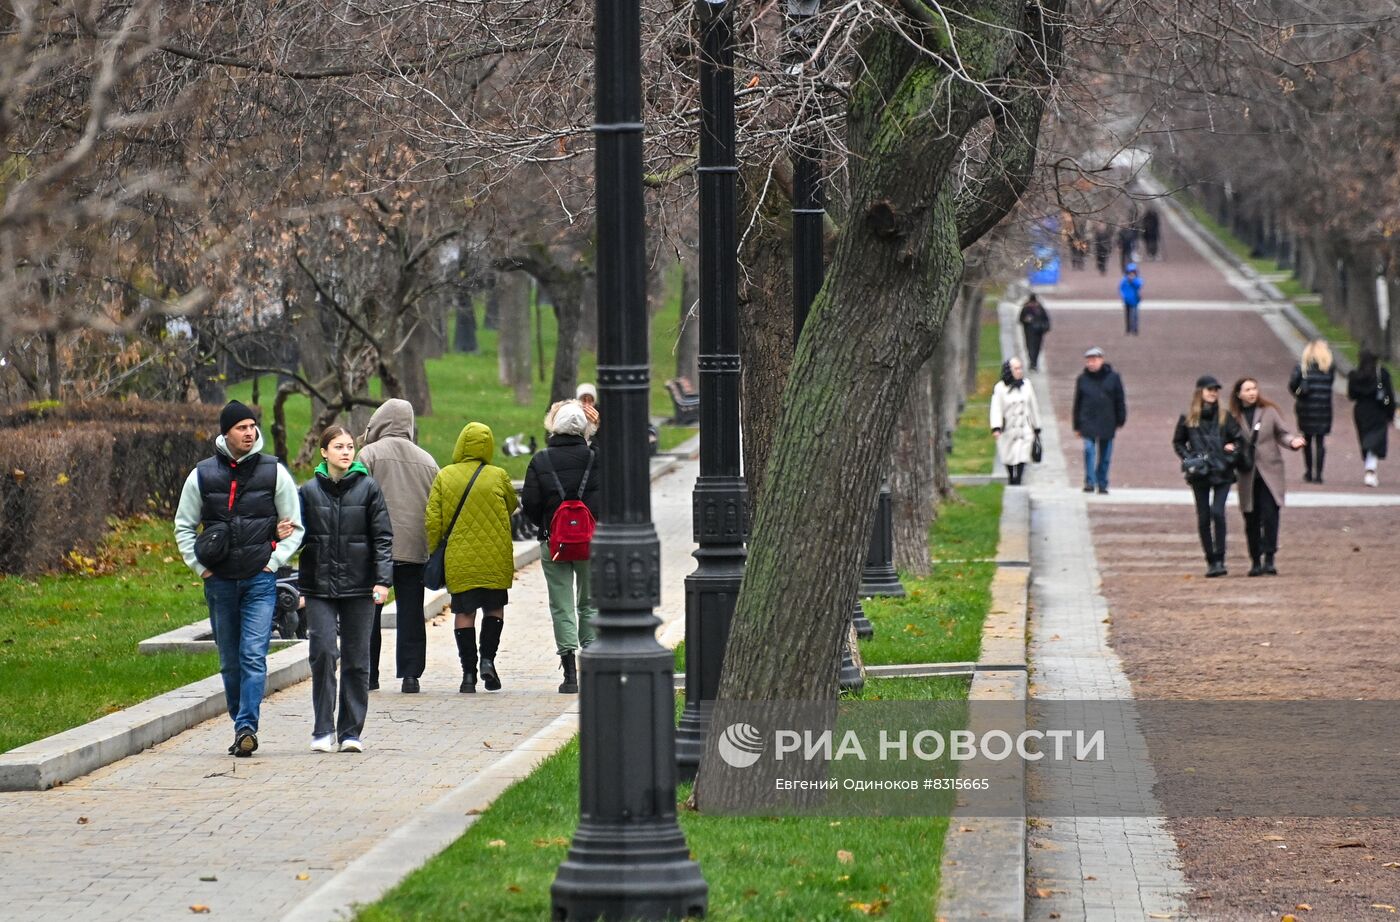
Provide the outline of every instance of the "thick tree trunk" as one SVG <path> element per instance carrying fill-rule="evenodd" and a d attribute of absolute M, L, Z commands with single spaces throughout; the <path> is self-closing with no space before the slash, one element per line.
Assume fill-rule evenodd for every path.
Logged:
<path fill-rule="evenodd" d="M 927 576 L 931 569 L 928 544 L 929 528 L 936 514 L 936 502 L 934 476 L 934 457 L 936 442 L 932 382 L 935 376 L 935 362 L 925 363 L 915 376 L 895 432 L 890 480 L 894 529 L 894 564 L 899 571 L 914 576 Z"/>
<path fill-rule="evenodd" d="M 739 306 L 741 370 L 741 416 L 743 463 L 752 520 L 764 491 L 769 455 L 780 412 L 782 396 L 793 358 L 793 304 L 790 200 L 776 183 L 768 184 L 766 169 L 759 167 L 741 168 L 741 213 L 749 214 L 759 207 L 758 224 L 746 239 L 740 258 L 747 271 L 740 275 Z M 761 202 L 757 198 L 767 184 L 767 198 Z"/>
<path fill-rule="evenodd" d="M 550 403 L 575 397 L 578 380 L 578 372 L 582 348 L 581 324 L 583 317 L 582 285 L 580 279 L 576 284 L 550 286 L 557 326 L 558 337 L 553 365 Z"/>
<path fill-rule="evenodd" d="M 496 286 L 500 299 L 498 350 L 500 384 L 513 389 L 516 402 L 521 405 L 529 405 L 532 396 L 531 367 L 531 323 L 524 272 L 507 272 L 500 275 Z"/>

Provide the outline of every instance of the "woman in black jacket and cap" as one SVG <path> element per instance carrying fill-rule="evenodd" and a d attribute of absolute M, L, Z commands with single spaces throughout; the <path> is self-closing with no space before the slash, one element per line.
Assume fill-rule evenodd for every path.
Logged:
<path fill-rule="evenodd" d="M 1387 430 L 1395 414 L 1395 394 L 1389 373 L 1379 362 L 1378 356 L 1370 350 L 1361 350 L 1358 365 L 1348 376 L 1348 396 L 1354 403 L 1354 420 L 1364 461 L 1363 483 L 1370 488 L 1378 486 L 1378 463 L 1387 456 Z"/>
<path fill-rule="evenodd" d="M 598 615 L 591 598 L 591 560 L 553 560 L 550 548 L 550 528 L 558 508 L 567 500 L 581 500 L 596 519 L 601 472 L 586 438 L 591 424 L 579 401 L 566 401 L 552 408 L 545 422 L 549 435 L 546 449 L 533 457 L 527 469 L 522 494 L 522 505 L 525 516 L 539 529 L 541 541 L 541 567 L 546 583 L 556 649 L 564 675 L 558 691 L 563 694 L 578 693 L 576 653 L 581 646 L 586 646 L 595 638 L 591 622 Z"/>
<path fill-rule="evenodd" d="M 1189 410 L 1178 419 L 1173 438 L 1173 448 L 1182 461 L 1187 480 L 1193 490 L 1200 539 L 1208 565 L 1206 578 L 1225 576 L 1226 530 L 1225 507 L 1231 487 L 1235 481 L 1236 461 L 1243 437 L 1239 424 L 1219 402 L 1221 383 L 1211 375 L 1203 375 L 1197 380 Z"/>
<path fill-rule="evenodd" d="M 1333 416 L 1333 388 L 1335 373 L 1331 351 L 1325 338 L 1308 342 L 1302 353 L 1300 363 L 1293 368 L 1288 387 L 1295 398 L 1295 413 L 1299 431 L 1305 439 L 1305 482 L 1322 483 L 1325 454 L 1325 437 L 1330 434 Z"/>
<path fill-rule="evenodd" d="M 300 557 L 299 586 L 306 600 L 314 714 L 312 750 L 320 752 L 363 752 L 361 736 L 367 712 L 370 678 L 370 645 L 375 605 L 385 603 L 392 580 L 392 531 L 387 505 L 378 484 L 355 458 L 355 440 L 345 428 L 331 425 L 320 436 L 322 461 L 311 480 L 299 488 L 305 534 Z M 342 657 L 338 715 L 336 711 L 336 663 Z"/>

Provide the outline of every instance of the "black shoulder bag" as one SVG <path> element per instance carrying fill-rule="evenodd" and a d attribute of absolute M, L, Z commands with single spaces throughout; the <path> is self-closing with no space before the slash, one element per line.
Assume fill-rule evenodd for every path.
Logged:
<path fill-rule="evenodd" d="M 423 585 L 430 590 L 440 590 L 446 587 L 445 557 L 449 541 L 459 515 L 470 492 L 486 462 L 482 462 L 474 473 L 456 508 L 453 516 L 438 545 L 432 552 L 424 566 Z"/>

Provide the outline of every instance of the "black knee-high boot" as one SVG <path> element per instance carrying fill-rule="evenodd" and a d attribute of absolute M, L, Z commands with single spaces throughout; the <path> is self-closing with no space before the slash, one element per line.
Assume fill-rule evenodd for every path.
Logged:
<path fill-rule="evenodd" d="M 480 673 L 487 690 L 495 691 L 501 689 L 501 682 L 494 662 L 503 628 L 503 619 L 486 616 L 481 626 L 480 660 Z"/>
<path fill-rule="evenodd" d="M 460 693 L 472 693 L 476 691 L 477 667 L 477 654 L 476 631 L 475 627 L 453 629 L 463 673 L 463 678 L 459 689 Z"/>

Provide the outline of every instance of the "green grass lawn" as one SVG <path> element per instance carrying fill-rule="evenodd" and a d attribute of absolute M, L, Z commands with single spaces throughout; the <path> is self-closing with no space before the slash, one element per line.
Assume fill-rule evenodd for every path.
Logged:
<path fill-rule="evenodd" d="M 138 654 L 137 642 L 207 616 L 200 582 L 180 561 L 169 521 L 151 519 L 118 524 L 96 561 L 115 563 L 116 571 L 108 575 L 59 575 L 36 578 L 0 577 L 0 744 L 0 752 L 68 729 L 218 672 L 217 654 Z"/>
<path fill-rule="evenodd" d="M 480 326 L 484 309 L 478 305 L 478 354 L 453 353 L 426 362 L 435 413 L 419 418 L 419 443 L 442 464 L 450 463 L 457 436 L 468 421 L 481 421 L 492 427 L 498 450 L 497 462 L 515 479 L 523 479 L 529 456 L 507 458 L 498 453 L 504 438 L 515 433 L 534 434 L 543 442 L 543 419 L 549 405 L 550 379 L 557 332 L 552 309 L 538 311 L 541 327 L 537 332 L 543 342 L 545 362 L 543 381 L 536 366 L 533 371 L 531 400 L 525 405 L 516 403 L 513 392 L 499 383 L 497 333 Z M 681 308 L 678 286 L 665 306 L 652 320 L 651 347 L 653 362 L 651 415 L 670 417 L 674 409 L 663 384 L 674 373 L 674 347 L 679 335 Z M 290 453 L 294 455 L 310 425 L 310 400 L 298 394 L 287 401 L 286 412 Z M 259 381 L 269 453 L 272 403 L 276 390 L 275 378 L 266 375 Z M 668 451 L 695 434 L 695 428 L 662 426 L 660 430 L 660 448 Z M 596 380 L 596 355 L 585 351 L 580 362 L 579 381 Z M 228 387 L 229 398 L 252 402 L 252 380 Z M 382 394 L 378 377 L 370 381 L 370 394 L 377 398 Z M 310 475 L 309 470 L 296 472 L 300 480 Z"/>
<path fill-rule="evenodd" d="M 984 474 L 994 471 L 995 443 L 988 424 L 992 390 L 999 379 L 1002 362 L 998 319 L 994 299 L 988 299 L 989 306 L 984 308 L 981 322 L 976 391 L 968 397 L 953 437 L 953 449 L 947 458 L 949 474 Z"/>

